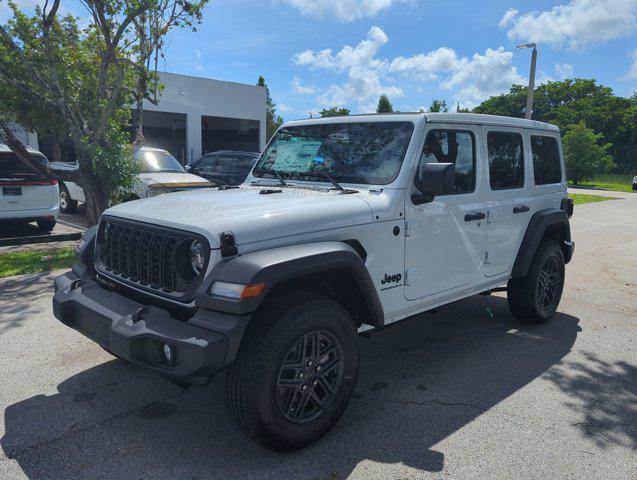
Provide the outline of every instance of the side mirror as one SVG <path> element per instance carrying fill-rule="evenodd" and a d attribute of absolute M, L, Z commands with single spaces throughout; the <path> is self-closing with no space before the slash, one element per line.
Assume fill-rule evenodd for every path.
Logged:
<path fill-rule="evenodd" d="M 455 188 L 455 165 L 451 163 L 427 163 L 418 173 L 415 182 L 420 194 L 416 194 L 412 195 L 412 202 L 416 205 L 431 202 L 436 195 L 446 194 L 454 192 Z"/>
<path fill-rule="evenodd" d="M 185 171 L 187 172 L 191 172 L 193 170 L 191 165 L 186 165 L 185 167 Z"/>

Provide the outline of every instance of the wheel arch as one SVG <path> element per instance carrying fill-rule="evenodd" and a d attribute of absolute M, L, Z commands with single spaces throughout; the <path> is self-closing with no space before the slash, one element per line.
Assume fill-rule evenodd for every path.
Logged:
<path fill-rule="evenodd" d="M 223 310 L 233 313 L 251 313 L 256 311 L 269 301 L 284 301 L 285 292 L 296 291 L 307 291 L 322 294 L 334 299 L 346 309 L 358 324 L 367 324 L 378 329 L 384 325 L 384 314 L 382 304 L 362 258 L 357 250 L 345 242 L 320 242 L 315 243 L 296 245 L 249 253 L 224 261 L 213 270 L 204 284 L 207 292 L 214 281 L 220 281 L 245 285 L 263 283 L 267 284 L 267 292 L 263 296 L 252 299 L 238 301 L 209 297 L 205 301 L 210 308 Z"/>
<path fill-rule="evenodd" d="M 522 277 L 526 275 L 530 267 L 536 252 L 543 238 L 550 238 L 556 241 L 560 247 L 564 255 L 565 263 L 570 261 L 572 254 L 570 226 L 568 215 L 565 211 L 558 209 L 552 208 L 536 212 L 531 218 L 528 225 L 517 255 L 512 271 L 512 276 L 517 277 Z"/>

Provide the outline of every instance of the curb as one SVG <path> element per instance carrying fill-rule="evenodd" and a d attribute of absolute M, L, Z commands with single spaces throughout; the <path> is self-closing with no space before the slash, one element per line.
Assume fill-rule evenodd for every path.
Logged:
<path fill-rule="evenodd" d="M 11 246 L 31 244 L 47 243 L 78 240 L 82 237 L 83 232 L 73 232 L 73 233 L 46 235 L 40 235 L 18 238 L 10 238 L 0 239 L 0 246 Z"/>

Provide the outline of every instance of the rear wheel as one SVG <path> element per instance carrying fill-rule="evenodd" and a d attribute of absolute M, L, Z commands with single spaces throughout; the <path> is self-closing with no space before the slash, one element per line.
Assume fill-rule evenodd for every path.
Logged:
<path fill-rule="evenodd" d="M 538 324 L 550 319 L 554 314 L 559 304 L 563 288 L 565 275 L 564 256 L 558 244 L 550 239 L 544 239 L 540 245 L 529 270 L 525 277 L 515 277 L 510 280 L 508 286 L 508 303 L 511 311 L 516 318 L 524 323 Z"/>
<path fill-rule="evenodd" d="M 78 202 L 72 199 L 67 188 L 64 184 L 60 184 L 60 201 L 59 199 L 61 213 L 67 214 L 71 214 L 77 212 Z"/>
<path fill-rule="evenodd" d="M 247 435 L 265 447 L 279 451 L 293 451 L 312 443 L 327 433 L 339 419 L 349 402 L 356 380 L 358 368 L 358 350 L 356 330 L 351 317 L 338 303 L 326 297 L 313 294 L 301 294 L 292 299 L 285 299 L 285 308 L 270 308 L 253 320 L 243 339 L 237 358 L 228 371 L 227 384 L 230 407 L 237 422 Z"/>
<path fill-rule="evenodd" d="M 40 230 L 42 230 L 46 232 L 51 232 L 54 228 L 56 224 L 56 220 L 42 219 L 38 219 L 36 222 Z"/>

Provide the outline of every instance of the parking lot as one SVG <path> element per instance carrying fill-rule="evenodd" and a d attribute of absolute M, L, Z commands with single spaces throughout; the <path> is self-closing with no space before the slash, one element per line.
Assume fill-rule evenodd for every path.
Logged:
<path fill-rule="evenodd" d="M 52 273 L 0 279 L 0 479 L 179 478 L 365 479 L 570 478 L 636 479 L 637 470 L 637 194 L 612 193 L 621 199 L 578 206 L 572 222 L 575 256 L 567 268 L 567 282 L 559 312 L 549 324 L 533 327 L 516 322 L 510 315 L 504 295 L 477 296 L 420 316 L 367 338 L 360 338 L 361 366 L 354 397 L 337 427 L 320 442 L 294 454 L 278 454 L 262 449 L 241 434 L 226 404 L 223 374 L 207 386 L 181 390 L 149 372 L 119 361 L 79 334 L 58 323 L 51 314 Z"/>

